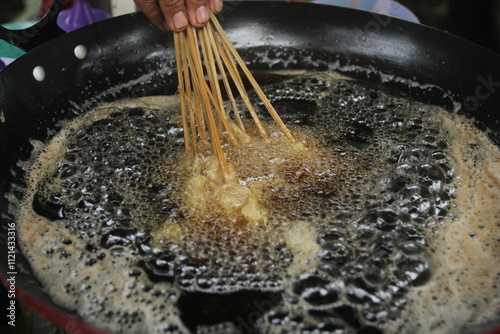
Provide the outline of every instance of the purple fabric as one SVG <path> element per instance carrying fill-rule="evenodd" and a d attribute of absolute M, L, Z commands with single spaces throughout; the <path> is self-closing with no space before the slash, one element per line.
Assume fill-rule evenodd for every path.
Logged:
<path fill-rule="evenodd" d="M 73 7 L 67 10 L 63 10 L 59 15 L 57 19 L 57 22 L 60 27 L 67 32 L 72 31 L 79 28 L 89 24 L 110 18 L 110 14 L 104 11 L 92 8 L 86 0 L 77 0 Z"/>

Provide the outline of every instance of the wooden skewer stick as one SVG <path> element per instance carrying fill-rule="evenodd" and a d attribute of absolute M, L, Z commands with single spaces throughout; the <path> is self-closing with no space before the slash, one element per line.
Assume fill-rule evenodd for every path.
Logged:
<path fill-rule="evenodd" d="M 189 129 L 188 120 L 186 101 L 187 101 L 187 97 L 185 88 L 184 75 L 180 74 L 178 77 L 179 84 L 178 89 L 180 96 L 181 109 L 183 129 Z M 174 42 L 176 55 L 176 59 L 181 59 L 181 51 L 182 47 L 180 45 L 180 34 L 174 34 Z M 191 152 L 191 143 L 189 131 L 184 131 L 185 152 L 187 153 Z M 177 69 L 178 73 L 183 73 L 183 62 L 177 60 Z"/>
<path fill-rule="evenodd" d="M 206 90 L 219 116 L 219 120 L 222 122 L 223 128 L 227 134 L 232 144 L 237 144 L 236 138 L 234 136 L 233 132 L 229 126 L 227 120 L 227 115 L 224 110 L 224 104 L 220 87 L 217 76 L 217 72 L 216 65 L 212 48 L 213 45 L 210 43 L 210 39 L 208 36 L 208 29 L 200 29 L 199 32 L 202 36 L 201 43 L 203 54 L 205 60 L 205 66 L 210 80 L 211 90 Z"/>
<path fill-rule="evenodd" d="M 277 124 L 278 124 L 283 132 L 289 140 L 294 141 L 294 137 L 283 122 L 278 114 L 254 78 L 230 41 L 220 25 L 214 14 L 210 12 L 211 21 L 215 27 L 218 34 L 221 39 L 224 43 L 224 46 L 228 48 L 233 56 L 236 60 L 247 77 L 256 92 Z"/>
<path fill-rule="evenodd" d="M 242 120 L 236 104 L 236 102 L 225 71 L 218 48 L 214 36 L 214 32 L 212 26 L 207 24 L 208 31 L 208 35 L 210 39 L 210 44 L 217 46 L 213 50 L 216 62 L 227 94 L 234 114 L 238 125 L 241 131 L 245 132 L 245 127 Z"/>
<path fill-rule="evenodd" d="M 260 133 L 263 138 L 267 138 L 269 137 L 266 131 L 259 118 L 257 113 L 254 108 L 247 93 L 240 75 L 234 62 L 231 55 L 229 54 L 229 50 L 221 43 L 217 43 L 218 48 L 221 55 L 231 77 L 243 101 Z"/>
<path fill-rule="evenodd" d="M 275 110 L 222 29 L 215 16 L 211 12 L 211 22 L 197 31 L 191 26 L 187 27 L 184 31 L 174 34 L 179 85 L 178 90 L 181 102 L 182 125 L 184 129 L 185 151 L 196 156 L 200 151 L 199 142 L 209 145 L 213 154 L 217 155 L 225 182 L 231 181 L 230 169 L 222 147 L 221 139 L 224 135 L 232 144 L 237 145 L 238 141 L 234 131 L 241 131 L 239 138 L 245 138 L 245 128 L 228 78 L 230 78 L 263 138 L 269 138 L 264 126 L 251 102 L 238 69 L 240 68 L 267 109 L 284 134 L 292 142 L 294 138 Z M 239 130 L 233 124 L 225 109 L 219 80 L 222 81 L 232 109 Z"/>
<path fill-rule="evenodd" d="M 180 34 L 181 59 L 180 59 L 183 65 L 181 75 L 184 77 L 186 85 L 186 97 L 188 109 L 190 131 L 184 131 L 190 133 L 191 141 L 194 148 L 194 154 L 198 154 L 198 133 L 202 142 L 208 142 L 205 130 L 203 114 L 195 111 L 201 109 L 201 99 L 198 91 L 194 89 L 191 79 L 189 61 L 190 63 L 189 50 L 186 44 L 187 43 L 185 34 Z"/>
<path fill-rule="evenodd" d="M 202 114 L 206 117 L 208 124 L 208 132 L 210 136 L 210 141 L 213 152 L 217 155 L 225 181 L 229 181 L 230 177 L 228 165 L 222 148 L 214 115 L 210 103 L 210 98 L 208 92 L 210 91 L 205 80 L 199 50 L 198 42 L 196 38 L 195 28 L 191 27 L 186 28 L 188 40 L 190 60 L 191 60 L 190 66 L 192 77 L 193 75 L 195 91 L 199 92 L 203 107 L 194 111 Z M 198 128 L 201 126 L 199 123 Z"/>

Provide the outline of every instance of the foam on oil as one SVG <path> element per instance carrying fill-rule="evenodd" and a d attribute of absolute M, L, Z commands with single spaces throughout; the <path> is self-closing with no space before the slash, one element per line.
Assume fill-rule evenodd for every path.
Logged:
<path fill-rule="evenodd" d="M 226 148 L 229 159 L 236 167 L 241 185 L 257 184 L 270 218 L 261 226 L 234 228 L 226 224 L 185 225 L 180 193 L 187 171 L 178 167 L 183 153 L 183 139 L 175 97 L 132 100 L 100 108 L 71 123 L 39 152 L 27 166 L 28 188 L 16 214 L 22 248 L 48 293 L 63 306 L 76 311 L 85 321 L 112 332 L 278 333 L 283 332 L 374 333 L 468 333 L 499 319 L 499 245 L 500 155 L 497 148 L 465 119 L 371 86 L 326 74 L 298 75 L 289 80 L 265 87 L 266 94 L 295 135 L 314 153 L 314 159 L 299 159 L 284 153 L 278 144 L 270 148 L 258 143 L 241 149 Z M 167 220 L 178 224 L 182 233 L 153 247 L 154 232 Z"/>

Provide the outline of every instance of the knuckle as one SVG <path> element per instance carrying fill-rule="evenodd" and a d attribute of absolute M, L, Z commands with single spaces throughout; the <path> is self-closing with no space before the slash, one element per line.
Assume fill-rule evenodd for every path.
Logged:
<path fill-rule="evenodd" d="M 197 8 L 203 5 L 205 5 L 207 4 L 207 0 L 189 0 L 187 1 L 186 2 L 186 6 L 190 8 Z"/>

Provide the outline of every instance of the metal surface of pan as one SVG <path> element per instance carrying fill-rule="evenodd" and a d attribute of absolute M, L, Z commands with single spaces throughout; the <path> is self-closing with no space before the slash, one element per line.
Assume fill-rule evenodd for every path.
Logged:
<path fill-rule="evenodd" d="M 479 128 L 486 129 L 494 142 L 500 145 L 500 56 L 462 39 L 428 27 L 380 15 L 342 8 L 308 4 L 276 2 L 245 2 L 225 3 L 225 10 L 219 15 L 222 25 L 251 70 L 258 72 L 282 69 L 292 69 L 316 71 L 335 70 L 346 75 L 394 88 L 422 101 L 442 106 L 448 110 L 456 110 L 473 118 Z M 126 97 L 175 93 L 177 81 L 172 36 L 155 28 L 140 12 L 97 23 L 58 37 L 41 44 L 0 72 L 0 217 L 1 221 L 0 242 L 2 254 L 7 254 L 7 231 L 10 223 L 14 223 L 5 194 L 13 190 L 11 184 L 22 184 L 23 170 L 15 163 L 28 158 L 32 149 L 30 139 L 45 141 L 57 131 L 59 121 L 73 118 L 100 103 Z M 18 295 L 63 328 L 74 315 L 53 303 L 32 274 L 21 253 L 16 252 L 16 286 L 20 291 Z M 5 281 L 10 272 L 6 262 L 2 259 L 0 271 Z M 88 332 L 89 328 L 77 322 L 71 324 Z M 292 58 L 294 62 L 275 61 Z"/>

